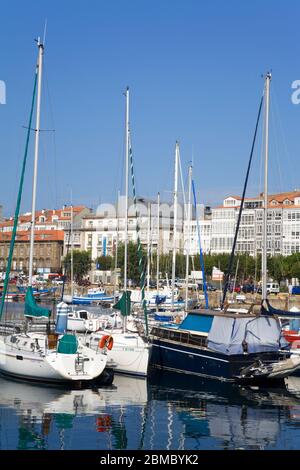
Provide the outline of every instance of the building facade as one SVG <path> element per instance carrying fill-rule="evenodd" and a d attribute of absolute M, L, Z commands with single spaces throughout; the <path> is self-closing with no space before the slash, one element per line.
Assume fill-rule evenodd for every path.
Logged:
<path fill-rule="evenodd" d="M 300 251 L 300 191 L 296 190 L 295 191 L 268 195 L 267 224 L 267 253 L 272 256 L 281 254 L 285 256 Z M 263 194 L 256 197 L 245 199 L 237 241 L 236 252 L 241 253 L 247 253 L 252 256 L 256 256 L 261 253 L 262 249 L 263 219 Z M 211 253 L 229 253 L 232 247 L 241 201 L 239 197 L 231 196 L 223 200 L 223 205 L 212 209 L 211 244 Z"/>
<path fill-rule="evenodd" d="M 159 246 L 159 254 L 166 254 L 173 250 L 174 218 L 174 211 L 172 205 L 166 203 L 160 204 L 159 222 L 158 219 L 158 206 L 156 202 L 143 199 L 139 199 L 137 206 L 137 215 L 135 206 L 131 203 L 128 210 L 128 226 L 127 233 L 128 241 L 137 242 L 139 236 L 141 244 L 146 251 L 149 245 L 151 251 L 156 252 Z M 74 232 L 74 247 L 76 238 L 84 250 L 91 250 L 92 260 L 100 256 L 114 256 L 117 244 L 125 242 L 125 209 L 124 198 L 120 197 L 118 207 L 106 205 L 100 208 L 95 215 L 88 215 L 82 219 L 82 228 Z M 184 242 L 182 235 L 183 233 L 183 224 L 182 211 L 180 207 L 177 225 L 176 247 L 177 251 L 182 251 Z"/>
<path fill-rule="evenodd" d="M 61 270 L 64 247 L 65 230 L 67 234 L 70 226 L 72 208 L 64 205 L 60 210 L 54 209 L 37 211 L 35 215 L 35 229 L 34 250 L 33 265 L 35 270 L 49 272 L 56 272 Z M 11 270 L 15 270 L 27 272 L 29 267 L 29 253 L 30 239 L 31 213 L 26 213 L 19 216 Z M 0 224 L 0 270 L 2 271 L 6 269 L 14 221 L 13 217 L 3 220 Z M 74 224 L 81 224 L 80 220 L 91 211 L 84 206 L 73 206 L 73 216 Z"/>

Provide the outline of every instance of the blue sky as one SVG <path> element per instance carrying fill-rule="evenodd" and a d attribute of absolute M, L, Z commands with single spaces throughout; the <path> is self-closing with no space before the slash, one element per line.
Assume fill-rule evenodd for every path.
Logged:
<path fill-rule="evenodd" d="M 0 20 L 0 79 L 5 81 L 7 89 L 7 104 L 0 106 L 0 150 L 2 169 L 0 200 L 7 216 L 14 209 L 25 136 L 24 126 L 28 119 L 37 49 L 33 39 L 42 34 L 46 17 L 47 23 L 42 109 L 42 128 L 55 130 L 41 135 L 37 207 L 57 207 L 69 202 L 71 189 L 74 203 L 83 203 L 94 207 L 100 202 L 115 200 L 117 191 L 123 189 L 124 167 L 124 118 L 125 102 L 123 91 L 129 85 L 131 97 L 130 117 L 138 194 L 154 198 L 159 189 L 164 199 L 169 198 L 173 183 L 173 165 L 175 141 L 179 140 L 183 167 L 186 171 L 188 163 L 193 157 L 195 179 L 200 201 L 209 204 L 219 203 L 225 195 L 241 193 L 263 83 L 262 74 L 273 69 L 270 144 L 270 190 L 274 192 L 300 187 L 298 180 L 300 107 L 291 103 L 292 82 L 300 78 L 298 43 L 300 39 L 300 5 L 298 1 L 238 0 L 140 0 L 32 1 L 2 0 Z M 255 194 L 261 189 L 260 148 L 258 144 L 248 194 Z M 32 167 L 30 163 L 27 173 L 22 209 L 30 210 Z M 29 158 L 33 158 L 33 145 Z"/>

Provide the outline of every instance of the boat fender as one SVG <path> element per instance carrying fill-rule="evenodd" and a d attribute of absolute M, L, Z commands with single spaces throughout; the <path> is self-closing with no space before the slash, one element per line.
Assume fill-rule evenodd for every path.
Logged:
<path fill-rule="evenodd" d="M 101 349 L 105 347 L 109 350 L 111 350 L 113 346 L 113 337 L 110 335 L 104 335 L 99 341 L 99 348 Z"/>

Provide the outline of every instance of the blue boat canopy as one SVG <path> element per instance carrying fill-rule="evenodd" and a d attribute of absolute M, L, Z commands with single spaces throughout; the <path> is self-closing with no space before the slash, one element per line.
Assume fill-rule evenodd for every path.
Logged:
<path fill-rule="evenodd" d="M 214 316 L 214 312 L 210 315 L 209 316 L 208 311 L 207 311 L 203 314 L 196 312 L 189 312 L 185 319 L 183 320 L 178 329 L 185 330 L 190 330 L 194 331 L 207 333 L 210 331 Z"/>

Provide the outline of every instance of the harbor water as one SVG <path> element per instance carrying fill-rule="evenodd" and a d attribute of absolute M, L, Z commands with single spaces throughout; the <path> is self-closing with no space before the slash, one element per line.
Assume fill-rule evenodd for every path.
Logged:
<path fill-rule="evenodd" d="M 54 450 L 218 450 L 230 449 L 261 450 L 300 450 L 300 378 L 294 377 L 288 379 L 285 385 L 274 389 L 242 386 L 197 378 L 181 374 L 151 371 L 147 379 L 140 379 L 115 374 L 112 386 L 100 387 L 95 384 L 80 390 L 37 385 L 0 377 L 0 450 L 23 450 L 27 449 Z M 22 304 L 12 304 L 8 306 L 6 314 L 9 319 L 22 316 Z"/>
<path fill-rule="evenodd" d="M 156 375 L 149 380 L 116 375 L 112 386 L 100 388 L 94 387 L 82 390 L 69 390 L 12 381 L 4 378 L 0 378 L 0 450 L 28 449 L 55 450 L 169 450 L 276 449 L 299 449 L 300 437 L 300 394 L 297 390 L 297 384 L 300 391 L 300 379 L 292 385 L 294 389 L 259 390 L 218 383 L 189 380 L 185 377 L 175 377 Z"/>

